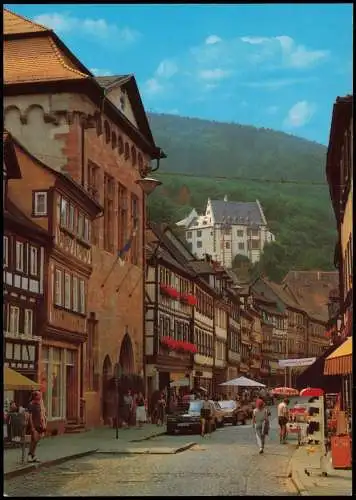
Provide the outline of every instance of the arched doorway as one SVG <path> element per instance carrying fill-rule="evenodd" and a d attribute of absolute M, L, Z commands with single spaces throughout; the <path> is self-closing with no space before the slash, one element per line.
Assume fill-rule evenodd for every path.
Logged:
<path fill-rule="evenodd" d="M 134 358 L 132 344 L 130 337 L 128 333 L 126 333 L 123 339 L 121 346 L 119 359 L 119 363 L 121 367 L 123 375 L 126 375 L 134 373 Z"/>
<path fill-rule="evenodd" d="M 110 409 L 111 393 L 110 384 L 112 377 L 112 363 L 109 355 L 106 355 L 103 363 L 102 378 L 102 413 L 104 424 L 108 423 L 108 420 L 110 416 Z"/>

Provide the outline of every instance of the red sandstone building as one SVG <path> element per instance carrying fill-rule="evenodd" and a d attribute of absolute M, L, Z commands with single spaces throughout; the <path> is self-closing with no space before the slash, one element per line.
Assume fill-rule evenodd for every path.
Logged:
<path fill-rule="evenodd" d="M 96 329 L 97 344 L 94 348 L 98 359 L 87 373 L 83 388 L 83 400 L 86 406 L 85 418 L 87 426 L 93 426 L 112 416 L 109 402 L 112 397 L 107 387 L 115 372 L 115 366 L 120 366 L 124 373 L 143 375 L 144 296 L 144 260 L 142 223 L 145 203 L 144 195 L 137 182 L 150 171 L 150 161 L 164 156 L 155 144 L 133 75 L 98 79 L 74 56 L 53 31 L 4 9 L 4 117 L 6 127 L 32 154 L 57 171 L 67 173 L 104 207 L 103 216 L 94 223 L 92 230 L 92 273 L 89 283 L 85 318 L 92 318 Z M 120 266 L 116 255 L 125 245 L 128 250 L 123 257 L 124 265 Z"/>

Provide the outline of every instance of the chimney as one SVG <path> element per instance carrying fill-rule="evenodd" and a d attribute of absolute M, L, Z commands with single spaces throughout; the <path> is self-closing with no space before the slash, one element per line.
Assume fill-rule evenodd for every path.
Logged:
<path fill-rule="evenodd" d="M 224 197 L 224 202 L 228 202 L 228 197 L 226 194 Z"/>

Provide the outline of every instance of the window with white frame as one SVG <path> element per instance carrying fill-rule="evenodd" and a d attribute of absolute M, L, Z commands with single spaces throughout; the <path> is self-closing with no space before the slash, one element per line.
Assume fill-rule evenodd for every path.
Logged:
<path fill-rule="evenodd" d="M 85 284 L 84 280 L 80 280 L 79 285 L 79 308 L 80 308 L 79 312 L 83 314 L 85 314 Z"/>
<path fill-rule="evenodd" d="M 10 305 L 10 318 L 9 329 L 12 334 L 19 334 L 19 321 L 20 311 L 19 307 Z"/>
<path fill-rule="evenodd" d="M 69 273 L 65 273 L 65 284 L 64 305 L 66 309 L 70 309 L 71 307 L 71 276 Z"/>
<path fill-rule="evenodd" d="M 60 211 L 60 224 L 65 227 L 67 227 L 68 223 L 68 218 L 69 206 L 68 201 L 64 198 L 62 196 L 61 200 Z"/>
<path fill-rule="evenodd" d="M 74 232 L 75 230 L 75 209 L 72 203 L 71 205 L 70 203 L 69 208 L 69 221 L 68 226 L 70 230 Z"/>
<path fill-rule="evenodd" d="M 72 305 L 73 311 L 78 312 L 79 310 L 78 297 L 79 293 L 78 284 L 78 279 L 77 277 L 73 277 L 72 280 Z"/>
<path fill-rule="evenodd" d="M 78 216 L 78 229 L 77 234 L 79 238 L 84 239 L 84 218 L 83 214 L 79 213 Z"/>
<path fill-rule="evenodd" d="M 32 336 L 33 332 L 33 310 L 31 309 L 25 309 L 24 314 L 24 334 L 28 336 Z"/>
<path fill-rule="evenodd" d="M 35 216 L 46 216 L 47 214 L 47 192 L 35 192 L 34 195 L 34 203 L 33 212 Z"/>
<path fill-rule="evenodd" d="M 8 238 L 9 237 L 5 236 L 3 238 L 3 248 L 4 246 L 3 253 L 3 265 L 4 267 L 8 267 Z"/>
<path fill-rule="evenodd" d="M 55 275 L 55 304 L 59 306 L 62 306 L 62 284 L 63 274 L 61 270 L 57 269 L 56 268 Z"/>
<path fill-rule="evenodd" d="M 85 218 L 84 221 L 84 239 L 86 242 L 90 242 L 90 223 L 89 219 Z"/>
<path fill-rule="evenodd" d="M 38 268 L 38 250 L 36 247 L 30 246 L 30 274 L 33 276 L 37 276 Z"/>
<path fill-rule="evenodd" d="M 16 241 L 16 270 L 22 272 L 24 271 L 24 244 L 21 242 Z"/>

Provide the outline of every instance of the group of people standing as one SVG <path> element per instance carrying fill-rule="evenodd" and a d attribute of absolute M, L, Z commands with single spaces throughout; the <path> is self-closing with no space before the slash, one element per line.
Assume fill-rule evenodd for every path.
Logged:
<path fill-rule="evenodd" d="M 134 425 L 140 427 L 147 422 L 147 402 L 144 397 L 142 392 L 132 394 L 131 390 L 128 390 L 123 396 L 120 411 L 119 413 L 121 417 L 123 427 L 128 428 Z"/>
<path fill-rule="evenodd" d="M 17 405 L 15 401 L 11 401 L 8 413 L 5 416 L 5 420 L 7 427 L 7 435 L 9 441 L 21 441 L 27 435 L 31 436 L 28 458 L 28 462 L 37 462 L 39 461 L 36 456 L 36 451 L 38 443 L 43 435 L 45 434 L 47 426 L 47 421 L 45 409 L 41 393 L 40 391 L 34 391 L 31 395 L 27 408 Z M 17 418 L 22 415 L 24 418 Z"/>

